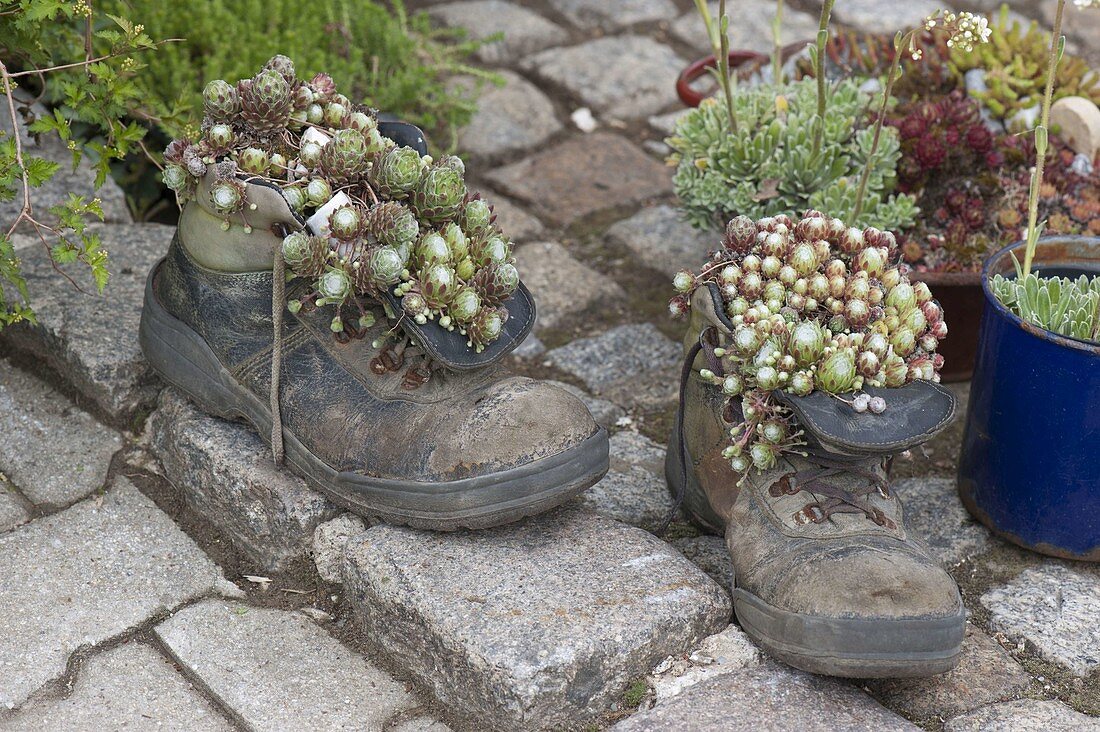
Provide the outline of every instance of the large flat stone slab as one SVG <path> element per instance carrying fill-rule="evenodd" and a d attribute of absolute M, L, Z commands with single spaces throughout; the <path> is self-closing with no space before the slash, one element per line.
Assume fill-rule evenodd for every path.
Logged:
<path fill-rule="evenodd" d="M 636 432 L 622 430 L 611 437 L 609 443 L 610 468 L 606 476 L 582 494 L 580 501 L 602 515 L 641 528 L 654 529 L 671 509 L 671 500 L 666 486 L 663 470 L 665 447 Z"/>
<path fill-rule="evenodd" d="M 617 31 L 635 24 L 667 20 L 676 14 L 678 8 L 669 0 L 617 0 L 611 3 L 604 0 L 551 0 L 549 5 L 566 17 L 573 25 L 585 30 L 596 28 L 605 31 Z"/>
<path fill-rule="evenodd" d="M 535 213 L 556 225 L 564 226 L 593 213 L 610 208 L 640 203 L 650 198 L 671 193 L 670 170 L 648 156 L 636 146 L 619 136 L 600 131 L 578 138 L 574 138 L 520 161 L 489 172 L 486 178 L 504 192 L 528 204 Z"/>
<path fill-rule="evenodd" d="M 709 535 L 684 537 L 670 541 L 670 544 L 706 573 L 728 592 L 732 593 L 734 581 L 734 574 L 731 557 L 724 537 Z"/>
<path fill-rule="evenodd" d="M 9 732 L 38 732 L 53 729 L 86 730 L 137 730 L 160 729 L 182 732 L 228 732 L 235 728 L 182 677 L 164 657 L 149 645 L 131 641 L 119 647 L 97 654 L 86 661 L 80 671 L 70 695 L 62 699 L 49 698 L 33 702 L 6 721 L 0 715 L 0 725 Z"/>
<path fill-rule="evenodd" d="M 568 40 L 568 33 L 562 28 L 533 11 L 503 0 L 478 0 L 473 2 L 453 2 L 431 7 L 429 12 L 432 17 L 445 25 L 466 28 L 472 38 L 482 39 L 497 33 L 503 34 L 503 38 L 487 44 L 475 53 L 482 62 L 489 64 L 506 64 L 543 49 L 562 44 Z"/>
<path fill-rule="evenodd" d="M 493 211 L 496 216 L 496 223 L 504 234 L 510 239 L 517 242 L 529 241 L 536 238 L 544 232 L 545 228 L 539 220 L 508 199 L 496 194 L 489 194 L 488 199 L 493 206 Z"/>
<path fill-rule="evenodd" d="M 163 391 L 150 421 L 151 447 L 163 466 L 167 478 L 181 494 L 189 507 L 223 532 L 235 546 L 264 571 L 281 571 L 310 554 L 315 530 L 320 523 L 338 515 L 341 511 L 289 470 L 275 465 L 268 448 L 249 426 L 205 415 L 173 387 Z"/>
<path fill-rule="evenodd" d="M 1100 606 L 1100 579 L 1095 575 L 1070 569 L 1063 565 L 1049 561 L 1038 567 L 1026 569 L 1010 582 L 1000 587 L 989 590 L 980 597 L 980 602 L 991 614 L 990 621 L 993 629 L 1032 642 L 1044 658 L 1067 667 L 1076 675 L 1083 676 L 1100 666 L 1100 627 L 1097 623 L 1097 610 Z"/>
<path fill-rule="evenodd" d="M 668 701 L 629 718 L 611 728 L 617 732 L 709 732 L 716 729 L 725 732 L 757 732 L 762 729 L 792 730 L 815 732 L 918 731 L 918 727 L 883 707 L 866 694 L 851 686 L 825 676 L 815 676 L 774 664 L 767 664 L 735 673 L 721 675 L 690 687 Z"/>
<path fill-rule="evenodd" d="M 129 426 L 135 415 L 152 407 L 159 385 L 141 354 L 138 342 L 138 330 L 146 277 L 153 264 L 165 254 L 175 228 L 154 224 L 124 224 L 97 228 L 109 253 L 111 278 L 103 296 L 77 292 L 66 279 L 55 271 L 46 254 L 40 248 L 32 247 L 20 253 L 38 325 L 22 324 L 0 330 L 0 349 L 14 349 L 41 360 L 64 378 L 100 412 L 100 416 L 119 426 Z M 80 283 L 87 283 L 87 274 L 72 267 L 73 277 Z M 90 285 L 84 289 L 94 293 Z"/>
<path fill-rule="evenodd" d="M 548 97 L 534 85 L 511 71 L 498 71 L 504 81 L 504 86 L 486 85 L 478 100 L 478 108 L 468 124 L 459 132 L 458 145 L 460 150 L 482 159 L 493 159 L 532 149 L 542 144 L 562 129 L 562 124 L 557 120 L 554 106 Z"/>
<path fill-rule="evenodd" d="M 675 400 L 678 389 L 681 347 L 663 334 L 651 323 L 620 325 L 600 335 L 578 340 L 547 352 L 545 362 L 578 377 L 594 395 L 606 397 L 619 404 L 650 407 L 667 405 Z"/>
<path fill-rule="evenodd" d="M 1097 732 L 1100 728 L 1100 720 L 1074 710 L 1058 701 L 1026 699 L 996 704 L 950 720 L 944 726 L 945 732 Z"/>
<path fill-rule="evenodd" d="M 111 223 L 130 223 L 131 218 L 122 189 L 109 176 L 98 190 L 94 186 L 96 174 L 94 167 L 85 155 L 74 170 L 72 153 L 56 134 L 42 134 L 36 142 L 29 134 L 24 120 L 20 115 L 17 119 L 19 126 L 19 134 L 25 155 L 43 158 L 60 165 L 52 178 L 39 188 L 31 188 L 31 203 L 34 217 L 43 223 L 56 224 L 56 218 L 48 212 L 49 208 L 65 203 L 71 194 L 82 196 L 85 200 L 100 199 L 105 221 Z M 16 195 L 11 200 L 0 202 L 0 219 L 6 231 L 20 211 L 23 201 L 23 186 L 18 176 L 13 183 Z M 10 116 L 6 111 L 0 117 L 0 129 L 9 136 L 12 131 Z M 33 104 L 31 110 L 35 120 L 48 113 L 41 104 Z M 33 227 L 23 223 L 18 231 L 33 233 Z M 22 93 L 17 91 L 16 98 L 23 98 Z M 39 241 L 36 235 L 32 241 Z"/>
<path fill-rule="evenodd" d="M 102 425 L 51 386 L 5 361 L 0 359 L 0 431 L 5 437 L 0 444 L 0 470 L 36 505 L 65 506 L 103 487 L 112 456 L 122 447 L 123 441 L 119 433 Z"/>
<path fill-rule="evenodd" d="M 0 532 L 7 531 L 29 520 L 30 512 L 23 499 L 18 496 L 15 489 L 0 477 Z"/>
<path fill-rule="evenodd" d="M 703 640 L 694 651 L 676 656 L 670 656 L 655 667 L 648 680 L 654 692 L 655 702 L 659 704 L 704 681 L 733 673 L 763 663 L 763 653 L 754 645 L 745 632 L 732 623 L 725 630 Z"/>
<path fill-rule="evenodd" d="M 646 117 L 672 105 L 676 100 L 674 88 L 677 77 L 687 63 L 670 48 L 650 38 L 638 35 L 625 35 L 601 38 L 570 47 L 549 49 L 519 62 L 521 68 L 567 90 L 585 105 L 606 116 L 626 120 Z M 610 12 L 618 12 L 616 4 L 607 6 Z"/>
<path fill-rule="evenodd" d="M 0 616 L 3 620 L 4 642 L 0 644 L 0 706 L 18 705 L 43 684 L 63 674 L 69 655 L 80 646 L 101 643 L 189 600 L 228 587 L 220 570 L 167 516 L 123 478 L 101 499 L 88 499 L 61 512 L 24 525 L 0 537 Z"/>
<path fill-rule="evenodd" d="M 990 545 L 990 533 L 967 512 L 959 499 L 955 480 L 951 478 L 921 477 L 900 480 L 893 484 L 892 489 L 903 503 L 907 527 L 927 542 L 938 559 L 946 565 L 951 566 L 984 552 Z"/>
<path fill-rule="evenodd" d="M 305 617 L 289 611 L 251 607 L 231 602 L 208 600 L 183 609 L 154 629 L 174 657 L 252 730 L 380 730 L 398 713 L 418 706 L 417 699 L 396 680 L 338 642 Z"/>
<path fill-rule="evenodd" d="M 568 325 L 572 318 L 595 304 L 606 299 L 620 301 L 626 298 L 626 294 L 621 287 L 611 279 L 576 260 L 562 245 L 556 242 L 532 242 L 516 249 L 515 258 L 523 280 L 534 296 L 537 304 L 536 330 L 546 330 Z"/>
<path fill-rule="evenodd" d="M 958 667 L 947 673 L 927 678 L 907 679 L 872 680 L 866 682 L 873 694 L 891 708 L 913 719 L 947 718 L 973 710 L 981 706 L 1009 699 L 1026 689 L 1031 682 L 1031 677 L 997 642 L 968 623 L 962 649 L 962 657 Z"/>
<path fill-rule="evenodd" d="M 344 513 L 317 526 L 313 538 L 313 557 L 318 573 L 326 581 L 332 583 L 343 583 L 342 573 L 344 550 L 349 539 L 364 532 L 367 527 L 362 518 L 349 513 Z"/>
<path fill-rule="evenodd" d="M 925 18 L 941 9 L 943 5 L 932 0 L 910 0 L 904 3 L 884 3 L 879 0 L 852 0 L 836 4 L 833 14 L 834 19 L 842 23 L 868 32 L 889 34 L 915 27 L 921 24 Z"/>
<path fill-rule="evenodd" d="M 730 48 L 753 51 L 770 55 L 774 44 L 772 25 L 776 8 L 775 0 L 739 0 L 726 6 L 731 18 L 729 30 Z M 819 24 L 819 16 L 794 9 L 787 2 L 784 5 L 780 35 L 781 44 L 785 45 L 800 41 L 809 41 L 815 39 Z M 683 42 L 690 45 L 701 55 L 712 53 L 702 19 L 695 9 L 679 17 L 671 26 L 672 34 Z M 707 4 L 712 18 L 717 17 L 718 3 L 712 1 Z M 837 13 L 843 3 L 838 3 Z"/>
<path fill-rule="evenodd" d="M 637 264 L 658 270 L 671 278 L 682 269 L 697 270 L 704 262 L 709 251 L 717 247 L 720 236 L 714 233 L 697 231 L 682 219 L 676 209 L 668 205 L 659 205 L 641 209 L 638 213 L 611 226 L 606 233 L 608 239 L 627 248 L 638 257 Z"/>
<path fill-rule="evenodd" d="M 655 536 L 576 508 L 565 508 L 507 527 L 478 532 L 430 533 L 378 525 L 348 543 L 344 588 L 368 639 L 378 644 L 397 666 L 408 670 L 460 719 L 476 729 L 542 729 L 577 724 L 608 709 L 633 679 L 646 673 L 660 658 L 689 649 L 700 639 L 726 627 L 730 610 L 728 598 L 710 579 Z"/>

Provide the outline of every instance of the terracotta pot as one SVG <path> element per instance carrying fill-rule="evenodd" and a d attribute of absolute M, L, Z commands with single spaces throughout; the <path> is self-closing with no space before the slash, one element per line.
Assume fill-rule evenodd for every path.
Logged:
<path fill-rule="evenodd" d="M 676 86 L 677 95 L 684 104 L 689 107 L 697 107 L 707 95 L 692 88 L 691 84 L 705 74 L 710 69 L 716 68 L 717 64 L 714 54 L 695 61 L 683 70 L 677 79 Z M 746 66 L 770 64 L 771 57 L 767 54 L 745 50 L 730 50 L 728 56 L 730 68 L 735 70 Z M 801 41 L 782 47 L 780 54 L 781 60 L 785 62 L 796 53 L 800 51 L 807 45 L 808 41 Z"/>
<path fill-rule="evenodd" d="M 941 379 L 945 382 L 969 381 L 974 369 L 978 344 L 978 332 L 985 300 L 981 284 L 980 272 L 919 272 L 914 270 L 909 273 L 910 280 L 925 282 L 943 309 L 949 332 L 947 338 L 942 341 L 937 350 L 944 358 L 944 366 L 941 372 Z"/>

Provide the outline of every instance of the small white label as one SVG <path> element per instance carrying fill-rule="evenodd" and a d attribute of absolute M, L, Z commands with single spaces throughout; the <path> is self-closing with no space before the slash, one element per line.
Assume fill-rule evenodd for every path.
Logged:
<path fill-rule="evenodd" d="M 342 206 L 352 203 L 344 192 L 339 192 L 326 203 L 318 209 L 313 215 L 308 218 L 306 223 L 308 228 L 313 234 L 327 238 L 330 234 L 328 221 L 331 214 L 334 210 Z"/>

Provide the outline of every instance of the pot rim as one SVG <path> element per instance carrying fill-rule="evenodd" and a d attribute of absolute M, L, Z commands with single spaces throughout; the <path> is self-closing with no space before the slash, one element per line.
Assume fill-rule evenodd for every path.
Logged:
<path fill-rule="evenodd" d="M 992 292 L 990 284 L 993 265 L 999 263 L 1016 250 L 1022 248 L 1027 244 L 1024 239 L 1004 247 L 989 256 L 983 265 L 981 272 L 981 285 L 987 303 L 1000 315 L 1031 335 L 1054 343 L 1061 346 L 1087 352 L 1095 356 L 1100 356 L 1100 344 L 1093 342 L 1062 335 L 1025 321 L 1001 303 Z M 1100 247 L 1100 237 L 1077 235 L 1058 235 L 1042 237 L 1038 240 L 1038 245 L 1060 241 L 1091 242 Z"/>
<path fill-rule="evenodd" d="M 684 68 L 677 78 L 675 86 L 678 96 L 683 104 L 690 108 L 696 108 L 707 96 L 691 88 L 691 83 L 702 76 L 708 68 L 713 68 L 717 66 L 716 56 L 712 53 L 696 60 Z M 770 59 L 770 54 L 763 53 L 746 49 L 729 49 L 728 57 L 731 68 L 737 68 L 748 62 L 761 62 Z M 782 47 L 780 52 L 781 58 L 785 61 L 811 43 L 809 40 L 795 42 Z"/>
<path fill-rule="evenodd" d="M 912 268 L 908 275 L 911 280 L 923 281 L 930 285 L 951 286 L 972 286 L 976 287 L 980 285 L 982 275 L 982 271 L 919 271 Z"/>

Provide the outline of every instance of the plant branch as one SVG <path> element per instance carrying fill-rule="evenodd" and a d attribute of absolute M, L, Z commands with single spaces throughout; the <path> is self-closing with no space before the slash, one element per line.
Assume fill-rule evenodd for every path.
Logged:
<path fill-rule="evenodd" d="M 23 200 L 21 208 L 15 220 L 11 225 L 7 233 L 8 237 L 12 234 L 22 220 L 29 217 L 31 213 L 30 190 L 28 175 L 24 161 L 22 143 L 11 82 L 11 77 L 5 64 L 0 60 L 0 74 L 3 80 L 4 90 L 12 126 L 12 133 L 15 143 L 15 159 L 20 171 L 23 189 Z"/>
<path fill-rule="evenodd" d="M 777 0 L 776 11 L 772 24 L 773 44 L 772 60 L 773 72 L 773 82 L 777 87 L 781 82 L 781 71 L 782 67 L 781 50 L 781 29 L 783 10 L 783 0 Z"/>
<path fill-rule="evenodd" d="M 871 149 L 861 174 L 852 215 L 853 224 L 855 226 L 861 213 L 871 170 L 880 144 L 881 134 L 893 88 L 900 75 L 900 66 L 902 55 L 902 51 L 920 29 L 916 27 L 903 36 L 900 32 L 895 36 L 894 45 L 894 58 L 889 69 L 880 107 L 875 123 Z"/>
<path fill-rule="evenodd" d="M 1034 255 L 1039 235 L 1038 216 L 1038 204 L 1044 171 L 1048 140 L 1049 120 L 1055 74 L 1064 40 L 1061 36 L 1061 31 L 1065 0 L 1058 0 L 1048 60 L 1047 73 L 1040 123 L 1035 132 L 1036 162 L 1032 177 L 1029 195 L 1028 223 L 1023 270 L 1024 277 L 1030 274 Z"/>
<path fill-rule="evenodd" d="M 150 50 L 164 44 L 174 42 L 181 42 L 185 40 L 181 38 L 167 39 L 154 43 L 151 48 L 141 48 L 115 52 L 94 58 L 66 64 L 59 65 L 42 69 L 32 69 L 25 71 L 14 73 L 9 73 L 8 76 L 13 79 L 29 75 L 38 75 L 68 69 L 87 66 L 91 64 L 117 57 L 144 50 Z"/>
<path fill-rule="evenodd" d="M 826 103 L 825 54 L 828 37 L 828 28 L 835 0 L 826 0 L 823 4 L 820 19 L 819 29 L 816 39 L 815 70 L 817 85 L 817 119 L 815 125 L 812 152 L 812 158 L 817 158 L 821 148 L 825 121 Z"/>

